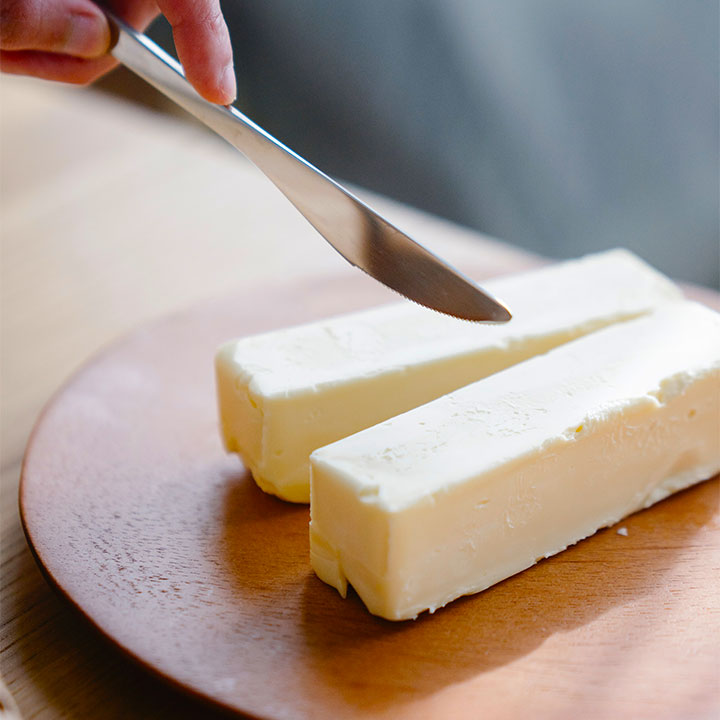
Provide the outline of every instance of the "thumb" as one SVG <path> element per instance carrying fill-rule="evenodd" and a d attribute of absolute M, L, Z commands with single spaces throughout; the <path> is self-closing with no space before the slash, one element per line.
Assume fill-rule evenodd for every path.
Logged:
<path fill-rule="evenodd" d="M 111 38 L 109 24 L 103 13 L 89 0 L 0 0 L 0 50 L 35 50 L 65 54 L 83 58 L 99 57 L 108 51 Z"/>

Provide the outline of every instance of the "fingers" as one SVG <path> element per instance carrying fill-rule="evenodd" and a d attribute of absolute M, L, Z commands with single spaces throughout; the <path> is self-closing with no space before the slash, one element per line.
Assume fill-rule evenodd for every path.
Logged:
<path fill-rule="evenodd" d="M 109 48 L 111 38 L 109 25 L 103 13 L 89 0 L 0 0 L 0 69 L 7 72 L 83 84 L 90 82 L 114 66 L 114 60 L 104 56 Z M 109 0 L 113 10 L 137 29 L 143 29 L 158 12 L 158 6 L 165 14 L 173 28 L 176 47 L 188 79 L 202 96 L 213 103 L 228 104 L 236 98 L 236 86 L 229 35 L 218 0 L 146 0 Z"/>
<path fill-rule="evenodd" d="M 96 6 L 87 0 L 0 0 L 0 70 L 11 74 L 28 75 L 44 79 L 79 84 L 88 84 L 115 67 L 118 63 L 106 53 L 110 43 L 110 31 L 105 17 Z M 138 29 L 144 29 L 159 12 L 155 0 L 113 0 L 107 4 L 121 17 Z M 93 29 L 95 21 L 99 22 L 100 40 Z"/>
<path fill-rule="evenodd" d="M 229 33 L 219 5 L 219 0 L 158 0 L 159 7 L 173 27 L 174 39 L 179 58 L 185 70 L 187 78 L 203 97 L 212 102 L 220 104 L 229 104 L 236 98 L 236 84 Z"/>
<path fill-rule="evenodd" d="M 117 63 L 109 56 L 93 59 L 84 59 L 51 52 L 25 50 L 9 51 L 3 49 L 0 53 L 0 70 L 11 74 L 28 75 L 43 79 L 84 85 L 93 81 L 114 67 Z"/>
<path fill-rule="evenodd" d="M 115 65 L 114 60 L 106 56 L 111 40 L 110 28 L 104 14 L 89 0 L 0 0 L 0 68 L 5 72 L 79 84 L 89 83 Z"/>
<path fill-rule="evenodd" d="M 236 86 L 229 35 L 219 4 L 219 0 L 112 0 L 109 4 L 117 14 L 138 30 L 142 30 L 158 11 L 162 11 L 173 28 L 174 38 L 178 55 L 189 81 L 201 95 L 211 102 L 222 104 L 230 104 L 236 98 Z"/>
<path fill-rule="evenodd" d="M 81 58 L 96 58 L 105 54 L 109 47 L 111 38 L 109 25 L 103 13 L 89 0 L 1 0 L 0 5 L 0 48 L 4 51 L 22 51 L 31 50 L 66 54 Z"/>

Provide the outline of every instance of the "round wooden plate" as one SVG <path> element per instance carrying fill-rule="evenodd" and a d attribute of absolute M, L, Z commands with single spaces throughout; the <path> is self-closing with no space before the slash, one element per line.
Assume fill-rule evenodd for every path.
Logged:
<path fill-rule="evenodd" d="M 709 717 L 717 709 L 718 625 L 718 480 L 701 484 L 625 521 L 627 537 L 611 528 L 489 590 L 414 621 L 392 624 L 369 615 L 354 594 L 345 600 L 315 577 L 308 563 L 308 507 L 287 504 L 259 491 L 237 458 L 223 452 L 217 430 L 212 358 L 222 340 L 368 304 L 387 297 L 370 282 L 343 280 L 227 299 L 168 318 L 138 331 L 98 356 L 72 379 L 46 409 L 28 445 L 21 486 L 21 511 L 28 539 L 47 577 L 101 632 L 148 669 L 219 706 L 264 718 L 433 717 L 579 717 Z"/>

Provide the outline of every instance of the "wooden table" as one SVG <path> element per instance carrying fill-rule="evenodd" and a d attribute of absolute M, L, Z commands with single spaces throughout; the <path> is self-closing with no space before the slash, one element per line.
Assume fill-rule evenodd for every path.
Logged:
<path fill-rule="evenodd" d="M 2 628 L 0 632 L 0 661 L 4 682 L 25 718 L 32 718 L 209 717 L 210 711 L 141 671 L 96 635 L 45 583 L 24 540 L 17 509 L 17 487 L 24 445 L 40 409 L 69 374 L 100 348 L 144 321 L 235 290 L 300 282 L 321 282 L 357 272 L 345 264 L 260 174 L 221 141 L 192 125 L 97 93 L 4 76 L 0 86 L 2 278 Z M 462 266 L 481 263 L 489 276 L 536 263 L 532 256 L 421 213 L 369 196 L 402 227 Z"/>
<path fill-rule="evenodd" d="M 139 669 L 102 639 L 47 586 L 28 549 L 19 523 L 16 495 L 24 444 L 40 409 L 66 377 L 98 349 L 147 320 L 236 290 L 283 286 L 337 281 L 356 272 L 343 262 L 259 173 L 215 138 L 194 126 L 93 92 L 4 77 L 0 89 L 2 277 L 2 556 L 0 660 L 5 685 L 26 718 L 212 717 L 215 713 Z M 620 577 L 630 590 L 611 589 L 612 603 L 577 591 L 568 611 L 580 624 L 611 615 L 616 639 L 625 638 L 627 662 L 619 663 L 631 674 L 638 663 L 655 663 L 655 671 L 646 676 L 671 680 L 676 668 L 717 663 L 720 653 L 702 636 L 718 625 L 718 598 L 702 581 L 703 565 L 692 565 L 694 551 L 717 537 L 717 480 L 698 489 L 708 512 L 693 521 L 693 543 L 651 563 L 652 546 L 625 559 Z M 487 276 L 534 264 L 538 258 L 380 198 L 370 198 L 401 226 L 461 266 L 484 267 Z M 686 632 L 682 624 L 695 613 L 704 617 L 686 636 L 689 645 L 681 658 L 668 658 L 653 652 L 663 638 Z M 654 590 L 669 573 L 681 585 L 662 594 L 671 624 L 661 627 L 648 611 Z M 688 699 L 688 717 L 708 717 L 716 691 L 701 678 L 698 692 Z M 657 707 L 633 705 L 631 696 L 606 707 L 632 709 L 634 717 L 652 716 Z M 575 628 L 557 615 L 555 631 L 537 635 L 550 645 Z M 565 717 L 570 717 L 573 700 L 582 696 L 585 679 L 578 676 L 568 688 Z M 601 658 L 613 639 L 593 636 L 589 651 Z M 635 655 L 634 641 L 652 635 L 659 643 L 645 642 Z M 551 687 L 551 677 L 536 679 L 540 686 Z M 596 717 L 607 717 L 599 705 Z"/>

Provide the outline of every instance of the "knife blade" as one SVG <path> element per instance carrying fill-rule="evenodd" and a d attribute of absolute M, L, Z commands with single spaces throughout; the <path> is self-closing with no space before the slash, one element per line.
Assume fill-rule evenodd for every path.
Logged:
<path fill-rule="evenodd" d="M 110 52 L 120 62 L 201 121 L 239 150 L 264 173 L 325 239 L 349 262 L 385 285 L 409 299 L 434 310 L 463 319 L 490 322 L 505 322 L 511 319 L 510 313 L 501 303 L 448 263 L 394 226 L 348 190 L 277 140 L 234 107 L 215 105 L 204 100 L 186 80 L 181 65 L 146 36 L 106 11 L 113 33 L 113 45 Z"/>

